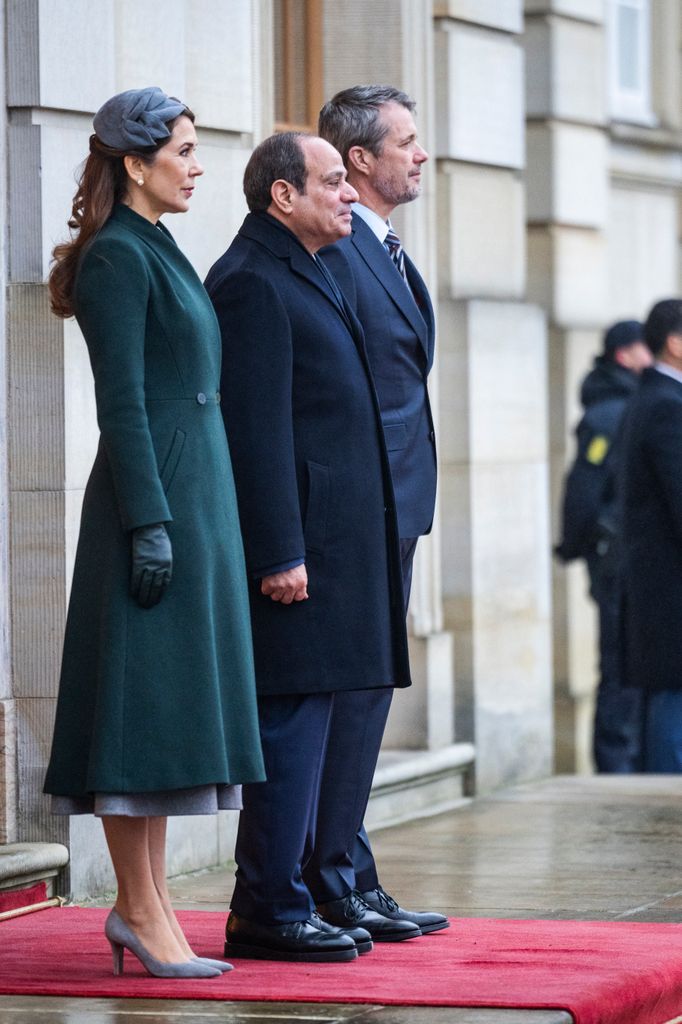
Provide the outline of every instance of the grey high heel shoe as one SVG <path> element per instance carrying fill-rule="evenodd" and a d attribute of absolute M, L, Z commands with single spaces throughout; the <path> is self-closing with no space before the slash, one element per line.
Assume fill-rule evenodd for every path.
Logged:
<path fill-rule="evenodd" d="M 114 975 L 121 975 L 123 971 L 123 958 L 125 948 L 134 954 L 150 974 L 156 977 L 195 978 L 220 976 L 222 971 L 196 959 L 179 963 L 166 963 L 158 960 L 152 956 L 116 911 L 112 909 L 106 920 L 104 931 L 112 950 Z"/>
<path fill-rule="evenodd" d="M 201 963 L 206 964 L 217 969 L 222 973 L 228 972 L 234 969 L 233 965 L 225 961 L 218 960 L 202 957 L 194 956 L 193 959 Z"/>

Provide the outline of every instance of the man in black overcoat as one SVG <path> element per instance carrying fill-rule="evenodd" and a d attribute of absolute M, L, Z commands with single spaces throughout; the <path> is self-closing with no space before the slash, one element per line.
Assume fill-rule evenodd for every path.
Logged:
<path fill-rule="evenodd" d="M 643 338 L 643 325 L 637 321 L 622 321 L 611 325 L 604 335 L 603 350 L 582 383 L 580 397 L 585 411 L 576 429 L 577 453 L 566 478 L 562 506 L 562 537 L 554 552 L 566 563 L 578 558 L 585 559 L 590 577 L 590 593 L 599 610 L 599 678 L 593 732 L 593 752 L 598 772 L 633 773 L 640 769 L 642 718 L 641 690 L 625 686 L 624 674 L 623 581 L 623 553 L 621 513 L 617 490 L 617 480 L 620 463 L 619 441 L 626 407 L 638 388 L 641 372 L 654 361 L 651 352 Z"/>
<path fill-rule="evenodd" d="M 394 921 L 365 906 L 342 930 L 320 919 L 302 874 L 314 848 L 319 794 L 337 694 L 368 694 L 370 703 L 389 689 L 410 684 L 402 595 L 398 533 L 388 458 L 361 328 L 316 252 L 350 231 L 351 204 L 357 197 L 337 152 L 326 141 L 300 133 L 282 133 L 263 141 L 252 154 L 243 181 L 250 212 L 231 246 L 212 268 L 205 283 L 217 312 L 223 338 L 222 405 L 235 476 L 249 581 L 260 725 L 268 782 L 245 787 L 236 848 L 237 872 L 226 936 L 226 955 L 305 961 L 348 959 L 371 947 L 371 939 L 389 941 L 420 936 L 420 930 L 409 921 Z M 363 816 L 381 739 L 359 716 L 349 732 L 345 763 L 328 785 L 335 789 L 328 807 L 348 837 L 354 836 Z"/>
<path fill-rule="evenodd" d="M 643 770 L 647 772 L 676 773 L 682 772 L 682 631 L 680 620 L 682 605 L 682 298 L 662 300 L 654 305 L 645 324 L 645 338 L 655 357 L 655 365 L 643 372 L 641 384 L 629 407 L 624 426 L 623 449 L 623 515 L 627 629 L 627 670 L 629 682 L 643 688 L 646 702 L 644 735 Z"/>
<path fill-rule="evenodd" d="M 429 156 L 419 143 L 414 118 L 415 103 L 407 94 L 391 86 L 367 85 L 344 89 L 323 106 L 319 119 L 319 133 L 340 152 L 348 173 L 348 180 L 358 193 L 358 202 L 354 204 L 351 233 L 320 253 L 362 326 L 381 411 L 398 517 L 405 611 L 409 601 L 413 561 L 418 537 L 431 531 L 436 497 L 436 459 L 434 427 L 426 382 L 433 363 L 435 332 L 434 314 L 426 284 L 402 246 L 389 220 L 394 209 L 419 197 L 423 165 Z M 377 910 L 396 919 L 412 920 L 425 933 L 448 927 L 447 918 L 440 914 L 405 910 L 382 888 L 364 825 L 359 828 L 349 849 L 332 815 L 324 815 L 329 832 L 319 829 L 315 849 L 306 869 L 305 880 L 329 920 L 337 921 L 349 912 L 348 886 Z M 380 699 L 362 709 L 363 718 L 371 717 L 377 733 L 384 731 L 393 691 L 385 690 Z M 324 777 L 334 775 L 343 759 L 346 739 L 340 728 L 335 732 L 336 749 L 329 748 Z M 321 805 L 329 799 L 329 791 L 323 780 Z"/>

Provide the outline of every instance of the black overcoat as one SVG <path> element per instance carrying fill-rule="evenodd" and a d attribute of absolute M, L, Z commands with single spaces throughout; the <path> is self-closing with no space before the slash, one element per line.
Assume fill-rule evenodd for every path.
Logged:
<path fill-rule="evenodd" d="M 205 282 L 217 313 L 223 339 L 222 406 L 233 463 L 248 572 L 258 691 L 263 694 L 323 692 L 410 685 L 396 516 L 380 414 L 358 322 L 325 278 L 324 273 L 292 233 L 268 214 L 249 214 L 229 249 L 212 268 Z M 286 606 L 260 594 L 260 577 L 304 557 L 309 579 L 309 600 Z"/>
<path fill-rule="evenodd" d="M 640 387 L 633 398 L 626 414 L 623 441 L 623 510 L 627 629 L 627 683 L 653 690 L 682 690 L 682 629 L 680 624 L 682 611 L 682 383 L 651 367 L 643 372 Z"/>

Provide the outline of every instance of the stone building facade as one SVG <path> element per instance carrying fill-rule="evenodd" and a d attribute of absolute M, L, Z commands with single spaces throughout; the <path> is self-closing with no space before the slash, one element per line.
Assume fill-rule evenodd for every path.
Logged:
<path fill-rule="evenodd" d="M 191 213 L 168 224 L 201 275 L 230 242 L 245 213 L 240 178 L 251 149 L 277 125 L 311 125 L 324 97 L 357 82 L 391 82 L 417 98 L 420 137 L 431 156 L 423 196 L 396 216 L 398 230 L 437 298 L 440 350 L 430 389 L 439 420 L 440 497 L 433 535 L 420 543 L 410 618 L 415 687 L 395 700 L 385 744 L 391 750 L 431 751 L 440 765 L 462 764 L 462 744 L 473 744 L 478 791 L 563 770 L 587 770 L 595 670 L 594 623 L 582 570 L 552 567 L 553 521 L 577 410 L 577 383 L 598 347 L 601 328 L 615 318 L 641 316 L 653 300 L 679 291 L 679 205 L 682 180 L 679 0 L 525 0 L 474 0 L 86 0 L 3 0 L 0 190 L 5 215 L 0 243 L 0 376 L 7 386 L 0 388 L 0 844 L 59 842 L 71 850 L 71 890 L 82 895 L 111 884 L 99 827 L 91 818 L 53 819 L 41 791 L 50 738 L 62 636 L 82 495 L 98 437 L 87 353 L 75 324 L 51 317 L 44 284 L 52 246 L 64 236 L 77 167 L 86 153 L 92 114 L 108 96 L 123 89 L 154 83 L 185 99 L 196 112 L 204 167 Z M 235 822 L 221 818 L 172 822 L 170 861 L 174 871 L 216 863 L 231 856 Z"/>

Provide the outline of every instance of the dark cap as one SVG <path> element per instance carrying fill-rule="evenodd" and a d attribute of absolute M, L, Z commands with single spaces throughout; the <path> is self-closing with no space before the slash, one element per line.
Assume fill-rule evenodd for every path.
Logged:
<path fill-rule="evenodd" d="M 611 356 L 619 349 L 628 347 L 636 342 L 644 342 L 644 328 L 642 323 L 634 320 L 630 320 L 616 323 L 606 330 L 604 335 L 603 348 L 604 355 Z"/>
<path fill-rule="evenodd" d="M 134 151 L 154 148 L 171 134 L 167 125 L 186 109 L 184 104 L 176 98 L 169 96 L 157 86 L 124 91 L 112 97 L 101 107 L 94 117 L 93 124 L 97 136 L 105 145 L 120 151 Z"/>

